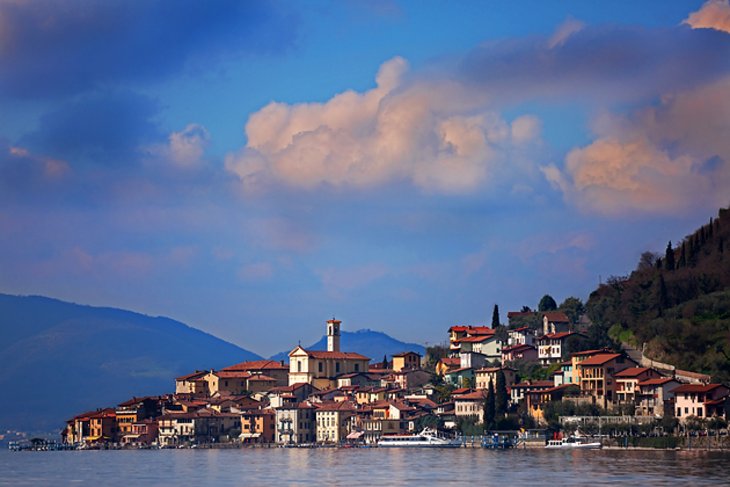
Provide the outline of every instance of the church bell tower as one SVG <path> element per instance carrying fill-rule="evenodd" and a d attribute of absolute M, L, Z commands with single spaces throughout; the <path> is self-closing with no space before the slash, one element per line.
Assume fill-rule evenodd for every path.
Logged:
<path fill-rule="evenodd" d="M 327 351 L 332 352 L 340 352 L 340 330 L 341 320 L 332 319 L 327 321 Z"/>

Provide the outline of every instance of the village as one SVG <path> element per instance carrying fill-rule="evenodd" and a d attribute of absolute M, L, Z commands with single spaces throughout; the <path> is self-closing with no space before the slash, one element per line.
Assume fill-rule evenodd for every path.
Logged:
<path fill-rule="evenodd" d="M 652 361 L 631 350 L 584 349 L 581 328 L 562 311 L 508 313 L 509 325 L 499 331 L 489 326 L 450 326 L 447 343 L 438 356 L 425 356 L 407 350 L 382 360 L 340 349 L 341 321 L 333 319 L 326 322 L 327 350 L 308 350 L 298 345 L 289 354 L 289 363 L 269 360 L 242 362 L 217 370 L 198 370 L 175 379 L 175 393 L 149 397 L 134 397 L 115 406 L 89 411 L 69 419 L 62 433 L 62 443 L 73 448 L 170 448 L 216 446 L 375 446 L 384 437 L 417 433 L 427 427 L 455 437 L 467 438 L 495 431 L 511 431 L 544 445 L 548 438 L 570 432 L 593 435 L 604 433 L 648 436 L 727 434 L 727 418 L 730 401 L 730 389 L 708 376 Z M 520 326 L 525 317 L 541 322 L 541 326 Z"/>

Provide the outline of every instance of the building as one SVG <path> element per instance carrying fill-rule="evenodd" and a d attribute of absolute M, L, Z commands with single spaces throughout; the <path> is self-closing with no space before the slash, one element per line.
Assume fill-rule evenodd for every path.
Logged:
<path fill-rule="evenodd" d="M 209 396 L 208 383 L 204 378 L 210 371 L 194 371 L 196 372 L 175 378 L 175 394 L 187 394 L 203 396 Z"/>
<path fill-rule="evenodd" d="M 392 356 L 392 368 L 394 372 L 399 372 L 406 369 L 419 369 L 421 366 L 421 355 L 415 352 L 410 351 L 408 352 L 403 352 Z"/>
<path fill-rule="evenodd" d="M 241 428 L 240 438 L 241 442 L 246 444 L 261 443 L 267 444 L 275 442 L 275 430 L 276 412 L 271 409 L 264 409 L 260 410 L 253 410 L 241 412 L 240 416 Z"/>
<path fill-rule="evenodd" d="M 336 378 L 340 375 L 368 371 L 369 358 L 355 352 L 343 352 L 339 351 L 340 326 L 341 322 L 333 319 L 327 322 L 328 351 L 311 351 L 298 346 L 291 351 L 289 355 L 290 361 L 288 379 L 290 385 L 298 383 L 308 383 L 320 389 L 328 389 L 336 387 Z"/>
<path fill-rule="evenodd" d="M 502 348 L 502 364 L 504 365 L 517 360 L 532 361 L 538 360 L 538 351 L 534 346 L 526 344 L 517 344 Z"/>
<path fill-rule="evenodd" d="M 638 392 L 636 396 L 636 416 L 653 416 L 657 417 L 672 416 L 674 412 L 675 395 L 672 391 L 681 384 L 674 379 L 667 377 L 649 379 L 638 383 Z"/>
<path fill-rule="evenodd" d="M 510 388 L 510 396 L 511 404 L 517 404 L 526 400 L 527 394 L 534 391 L 551 389 L 555 387 L 554 382 L 549 380 L 545 381 L 527 381 L 514 384 Z"/>
<path fill-rule="evenodd" d="M 625 369 L 638 366 L 636 362 L 622 354 L 618 353 L 601 353 L 590 357 L 580 362 L 578 366 L 581 369 L 580 374 L 580 385 L 581 395 L 585 397 L 592 397 L 595 404 L 605 409 L 612 408 L 616 395 L 616 385 L 615 374 Z"/>
<path fill-rule="evenodd" d="M 564 361 L 568 354 L 569 350 L 566 341 L 576 333 L 566 331 L 546 334 L 536 339 L 536 343 L 538 348 L 538 358 L 542 365 L 547 365 Z"/>
<path fill-rule="evenodd" d="M 490 380 L 496 389 L 497 380 L 497 376 L 500 371 L 504 373 L 506 387 L 511 387 L 516 381 L 516 375 L 517 371 L 515 369 L 507 367 L 488 367 L 475 370 L 475 379 L 476 389 L 487 390 L 490 382 Z"/>
<path fill-rule="evenodd" d="M 281 444 L 308 444 L 316 442 L 316 428 L 315 407 L 310 401 L 304 401 L 291 405 L 281 406 L 276 409 L 276 443 Z"/>
<path fill-rule="evenodd" d="M 542 389 L 536 389 L 528 391 L 525 396 L 526 405 L 526 409 L 528 413 L 538 424 L 545 424 L 544 412 L 545 406 L 551 402 L 560 401 L 568 397 L 576 397 L 580 394 L 579 387 L 575 384 L 562 384 L 564 385 Z"/>
<path fill-rule="evenodd" d="M 231 434 L 240 428 L 240 416 L 232 413 L 222 413 L 209 409 L 201 409 L 193 412 L 170 414 L 164 414 L 158 418 L 158 441 L 161 446 L 173 446 L 206 443 L 215 443 L 229 440 Z"/>
<path fill-rule="evenodd" d="M 542 316 L 543 328 L 543 335 L 562 333 L 570 331 L 570 320 L 564 312 L 558 311 L 544 312 Z"/>
<path fill-rule="evenodd" d="M 454 403 L 454 413 L 456 417 L 469 417 L 474 419 L 478 422 L 483 422 L 484 415 L 485 391 L 481 390 L 472 391 L 461 394 L 452 394 L 452 398 Z"/>
<path fill-rule="evenodd" d="M 274 387 L 281 386 L 286 386 L 288 383 L 288 377 L 289 367 L 282 362 L 270 360 L 259 360 L 255 361 L 245 361 L 222 369 L 222 371 L 229 372 L 245 372 L 249 373 L 251 377 L 264 376 L 274 379 Z"/>
<path fill-rule="evenodd" d="M 462 349 L 461 341 L 466 338 L 481 337 L 491 337 L 496 333 L 492 328 L 485 326 L 451 326 L 449 330 L 450 352 L 454 355 L 459 353 Z M 471 350 L 470 346 L 466 347 Z"/>
<path fill-rule="evenodd" d="M 700 418 L 714 416 L 725 416 L 724 409 L 716 407 L 721 404 L 724 405 L 724 400 L 730 393 L 730 388 L 721 384 L 711 383 L 709 384 L 685 384 L 671 390 L 675 397 L 675 406 L 676 416 L 680 421 L 685 422 L 689 416 L 694 416 Z"/>
<path fill-rule="evenodd" d="M 654 369 L 643 367 L 630 367 L 618 372 L 614 375 L 616 383 L 616 396 L 613 401 L 619 404 L 625 404 L 635 406 L 639 392 L 638 384 L 649 379 L 654 379 L 662 377 L 660 373 Z"/>
<path fill-rule="evenodd" d="M 349 401 L 333 402 L 322 403 L 318 405 L 315 413 L 316 421 L 316 434 L 317 442 L 335 444 L 341 443 L 347 436 L 350 432 L 350 428 L 351 418 L 356 414 L 356 405 Z"/>
<path fill-rule="evenodd" d="M 447 372 L 460 368 L 461 366 L 460 358 L 458 357 L 444 357 L 439 360 L 435 367 L 436 374 L 443 377 Z"/>
<path fill-rule="evenodd" d="M 527 326 L 522 326 L 514 329 L 508 330 L 508 346 L 527 345 L 534 345 L 535 338 L 535 334 L 534 330 Z"/>

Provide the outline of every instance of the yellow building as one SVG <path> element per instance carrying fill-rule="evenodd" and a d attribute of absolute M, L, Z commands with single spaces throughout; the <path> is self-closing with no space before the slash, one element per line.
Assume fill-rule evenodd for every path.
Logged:
<path fill-rule="evenodd" d="M 311 351 L 298 346 L 289 353 L 289 385 L 300 383 L 308 383 L 319 389 L 327 389 L 336 387 L 336 377 L 343 374 L 367 372 L 370 358 L 354 352 L 343 352 L 339 351 L 340 321 L 334 319 L 327 321 L 328 351 Z"/>
<path fill-rule="evenodd" d="M 395 372 L 399 372 L 406 369 L 419 369 L 421 366 L 421 355 L 415 352 L 403 352 L 392 356 L 392 370 Z"/>

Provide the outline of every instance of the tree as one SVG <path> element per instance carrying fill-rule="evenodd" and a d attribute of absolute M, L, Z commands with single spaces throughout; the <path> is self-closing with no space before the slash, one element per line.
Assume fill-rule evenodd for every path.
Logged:
<path fill-rule="evenodd" d="M 491 328 L 496 329 L 499 325 L 500 327 L 499 309 L 497 304 L 495 304 L 494 307 L 492 317 L 492 323 Z"/>
<path fill-rule="evenodd" d="M 561 304 L 558 309 L 564 312 L 568 317 L 573 324 L 577 323 L 582 315 L 585 313 L 585 308 L 583 302 L 579 298 L 573 297 L 568 297 Z"/>
<path fill-rule="evenodd" d="M 686 267 L 687 263 L 686 254 L 686 246 L 685 242 L 683 242 L 681 247 L 680 256 L 677 264 L 677 268 L 679 268 Z"/>
<path fill-rule="evenodd" d="M 675 268 L 675 263 L 674 252 L 671 241 L 669 241 L 666 249 L 664 262 L 665 270 L 669 271 L 673 271 Z"/>
<path fill-rule="evenodd" d="M 497 417 L 501 418 L 505 416 L 507 412 L 509 397 L 507 391 L 505 374 L 502 370 L 498 370 L 496 377 L 495 391 L 496 395 L 495 400 L 495 413 Z"/>
<path fill-rule="evenodd" d="M 557 304 L 552 296 L 545 294 L 541 299 L 538 305 L 538 311 L 542 312 L 549 311 L 553 311 L 557 309 Z"/>
<path fill-rule="evenodd" d="M 388 369 L 388 364 L 387 355 L 384 355 L 384 357 L 382 363 L 382 368 L 384 369 Z"/>
<path fill-rule="evenodd" d="M 486 397 L 484 403 L 484 429 L 488 430 L 492 429 L 494 424 L 496 415 L 495 394 L 494 385 L 492 381 L 490 380 Z"/>

